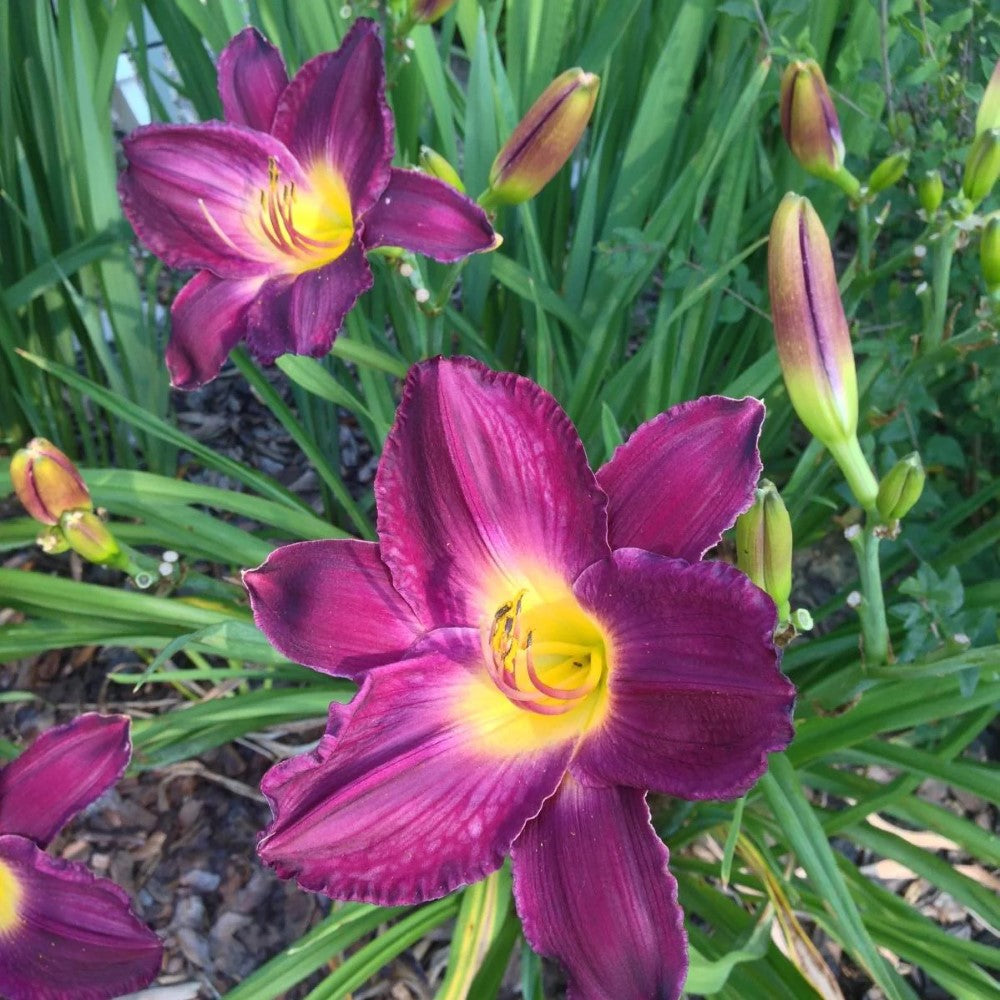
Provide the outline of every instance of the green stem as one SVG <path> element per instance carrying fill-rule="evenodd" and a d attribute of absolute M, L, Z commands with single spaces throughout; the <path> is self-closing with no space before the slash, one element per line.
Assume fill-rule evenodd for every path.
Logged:
<path fill-rule="evenodd" d="M 828 449 L 840 468 L 854 496 L 873 521 L 877 521 L 876 502 L 878 491 L 878 483 L 862 451 L 855 434 L 847 443 L 833 443 L 827 444 Z"/>
<path fill-rule="evenodd" d="M 857 253 L 859 277 L 864 277 L 869 270 L 871 257 L 871 226 L 868 202 L 863 200 L 858 203 L 857 210 L 858 247 Z"/>
<path fill-rule="evenodd" d="M 862 594 L 862 601 L 858 608 L 862 629 L 863 642 L 862 647 L 865 668 L 882 666 L 889 661 L 889 637 L 878 553 L 880 540 L 875 530 L 876 524 L 873 518 L 869 518 L 864 529 L 851 537 L 850 542 L 857 558 Z"/>
<path fill-rule="evenodd" d="M 933 307 L 930 324 L 926 327 L 921 343 L 922 353 L 929 353 L 939 347 L 943 341 L 948 305 L 948 299 L 951 269 L 957 237 L 957 230 L 952 226 L 943 233 L 933 246 L 933 262 L 931 288 Z"/>
<path fill-rule="evenodd" d="M 437 295 L 424 309 L 427 314 L 433 316 L 439 315 L 449 303 L 452 292 L 469 258 L 465 257 L 451 265 L 448 269 Z"/>

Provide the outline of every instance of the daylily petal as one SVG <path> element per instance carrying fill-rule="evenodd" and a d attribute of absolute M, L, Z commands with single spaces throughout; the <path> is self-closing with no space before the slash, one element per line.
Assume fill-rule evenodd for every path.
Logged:
<path fill-rule="evenodd" d="M 201 271 L 182 288 L 171 307 L 171 335 L 166 351 L 166 360 L 173 387 L 184 389 L 194 389 L 216 378 L 230 351 L 244 336 L 247 326 L 247 310 L 260 289 L 263 278 L 250 278 L 242 280 L 218 278 L 211 271 Z"/>
<path fill-rule="evenodd" d="M 634 549 L 623 549 L 583 573 L 574 587 L 579 602 L 601 623 L 609 644 L 609 704 L 606 719 L 585 738 L 571 768 L 583 780 L 649 789 L 689 799 L 735 797 L 747 791 L 767 767 L 766 754 L 785 748 L 793 734 L 790 718 L 795 689 L 778 668 L 778 654 L 771 639 L 777 616 L 773 602 L 732 565 L 714 562 L 690 564 Z"/>
<path fill-rule="evenodd" d="M 386 188 L 376 204 L 364 217 L 364 242 L 367 247 L 398 246 L 443 262 L 452 262 L 470 254 L 493 249 L 499 241 L 484 211 L 471 200 L 446 183 L 419 171 L 393 168 Z"/>
<path fill-rule="evenodd" d="M 375 483 L 381 553 L 396 586 L 424 625 L 477 625 L 528 580 L 541 589 L 549 580 L 572 581 L 585 566 L 607 555 L 605 497 L 598 487 L 575 429 L 556 401 L 533 382 L 518 375 L 493 372 L 471 358 L 435 359 L 412 367 L 394 425 L 386 443 Z"/>
<path fill-rule="evenodd" d="M 256 623 L 272 645 L 291 660 L 330 674 L 360 679 L 370 667 L 399 660 L 422 632 L 410 609 L 395 590 L 375 543 L 352 540 L 315 540 L 287 545 L 275 550 L 259 568 L 245 572 L 242 578 L 249 594 Z"/>
<path fill-rule="evenodd" d="M 295 158 L 281 142 L 269 135 L 232 124 L 209 122 L 193 125 L 152 125 L 137 129 L 122 141 L 128 166 L 118 181 L 123 210 L 144 245 L 173 267 L 209 269 L 221 277 L 242 278 L 268 273 L 281 263 L 285 255 L 268 242 L 259 225 L 252 223 L 260 209 L 260 196 L 270 189 L 269 163 L 273 160 L 282 183 L 308 189 L 308 182 Z"/>
<path fill-rule="evenodd" d="M 372 207 L 387 184 L 394 148 L 393 119 L 385 99 L 385 74 L 380 30 L 372 20 L 362 18 L 357 20 L 338 49 L 315 57 L 302 66 L 282 95 L 273 121 L 272 133 L 283 141 L 308 170 L 322 164 L 333 168 L 346 184 L 355 218 L 362 216 Z"/>
<path fill-rule="evenodd" d="M 218 89 L 226 120 L 233 123 L 242 124 L 263 132 L 269 132 L 279 99 L 288 82 L 287 72 L 280 51 L 264 38 L 256 28 L 247 27 L 232 38 L 220 54 L 217 65 Z"/>
<path fill-rule="evenodd" d="M 49 729 L 37 738 L 31 746 L 0 770 L 0 834 L 19 834 L 45 847 L 69 819 L 115 784 L 124 772 L 131 755 L 128 717 L 121 715 L 103 716 L 88 712 L 65 725 Z"/>
<path fill-rule="evenodd" d="M 663 555 L 696 561 L 720 540 L 721 536 L 751 504 L 762 467 L 757 447 L 765 407 L 752 397 L 736 400 L 714 395 L 678 405 L 640 426 L 597 473 L 597 479 L 609 498 L 609 532 L 612 548 L 636 547 Z"/>
<path fill-rule="evenodd" d="M 112 882 L 95 877 L 82 865 L 49 857 L 30 841 L 20 836 L 0 835 L 0 883 L 8 894 L 0 903 L 0 994 L 9 1000 L 104 1000 L 145 987 L 158 975 L 163 949 L 158 939 L 132 912 L 127 894 Z"/>
<path fill-rule="evenodd" d="M 266 774 L 261 785 L 276 817 L 258 844 L 259 855 L 283 877 L 294 877 L 302 887 L 341 899 L 365 900 L 382 905 L 418 902 L 441 895 L 479 879 L 499 867 L 513 840 L 559 783 L 572 750 L 573 739 L 540 748 L 498 750 L 474 713 L 466 710 L 471 689 L 492 682 L 485 677 L 478 632 L 457 629 L 437 631 L 427 638 L 421 652 L 401 663 L 370 670 L 352 704 L 333 716 L 331 730 L 314 753 L 280 764 Z"/>
<path fill-rule="evenodd" d="M 677 902 L 676 883 L 667 868 L 668 851 L 653 831 L 643 792 L 625 788 L 589 788 L 568 777 L 514 843 L 512 854 L 515 900 L 527 940 L 537 952 L 559 960 L 569 976 L 569 1000 L 675 1000 L 680 994 L 687 970 L 687 954 L 682 912 Z"/>
<path fill-rule="evenodd" d="M 372 287 L 373 277 L 356 237 L 346 251 L 334 261 L 322 267 L 291 276 L 276 277 L 266 282 L 248 312 L 247 346 L 255 358 L 263 364 L 270 364 L 279 356 L 286 353 L 321 357 L 327 354 L 348 313 L 360 295 Z"/>

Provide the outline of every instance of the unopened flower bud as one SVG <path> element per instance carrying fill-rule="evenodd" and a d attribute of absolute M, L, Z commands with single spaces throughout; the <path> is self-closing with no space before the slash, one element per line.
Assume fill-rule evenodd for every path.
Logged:
<path fill-rule="evenodd" d="M 777 209 L 770 232 L 768 267 L 770 296 L 779 361 L 791 403 L 805 426 L 832 453 L 860 503 L 867 509 L 873 507 L 877 491 L 877 484 L 857 441 L 858 399 L 855 364 L 848 326 L 839 293 L 829 240 L 818 216 L 808 199 L 788 192 Z"/>
<path fill-rule="evenodd" d="M 791 62 L 782 77 L 780 89 L 780 117 L 782 130 L 786 141 L 793 154 L 806 171 L 825 179 L 833 179 L 843 168 L 845 152 L 838 117 L 821 68 L 815 60 Z"/>
<path fill-rule="evenodd" d="M 1000 128 L 1000 60 L 998 60 L 985 90 L 983 98 L 978 111 L 975 126 L 975 132 L 977 136 L 986 130 Z"/>
<path fill-rule="evenodd" d="M 70 547 L 86 560 L 96 564 L 123 567 L 126 561 L 125 557 L 109 529 L 97 514 L 88 510 L 74 510 L 64 514 L 60 521 L 60 527 Z"/>
<path fill-rule="evenodd" d="M 877 194 L 893 186 L 904 176 L 910 157 L 909 151 L 902 151 L 891 155 L 879 163 L 870 175 L 867 185 L 871 194 Z"/>
<path fill-rule="evenodd" d="M 1000 173 L 1000 127 L 988 129 L 980 133 L 974 141 L 965 164 L 962 189 L 964 195 L 974 207 L 989 195 Z"/>
<path fill-rule="evenodd" d="M 917 184 L 917 191 L 919 202 L 926 213 L 931 216 L 938 210 L 943 199 L 944 189 L 943 180 L 938 170 L 928 170 L 921 177 Z"/>
<path fill-rule="evenodd" d="M 534 197 L 567 161 L 584 133 L 596 102 L 600 81 L 597 75 L 575 68 L 564 72 L 549 85 L 518 124 L 494 160 L 489 176 L 489 190 L 485 199 L 494 204 L 518 204 Z"/>
<path fill-rule="evenodd" d="M 769 480 L 762 480 L 756 494 L 754 505 L 737 519 L 735 527 L 738 566 L 753 582 L 773 599 L 778 609 L 779 621 L 786 621 L 790 614 L 789 599 L 792 582 L 792 529 L 789 514 L 777 490 Z"/>
<path fill-rule="evenodd" d="M 13 487 L 19 499 L 29 514 L 40 523 L 55 525 L 65 511 L 79 509 L 92 510 L 92 503 L 88 490 L 75 466 L 67 456 L 46 439 L 38 437 L 31 440 L 26 447 L 16 452 L 11 461 L 10 474 Z"/>
<path fill-rule="evenodd" d="M 464 185 L 456 170 L 447 159 L 433 149 L 427 146 L 421 146 L 419 157 L 420 166 L 424 171 L 464 193 L 465 189 Z"/>
<path fill-rule="evenodd" d="M 410 0 L 409 11 L 411 21 L 420 24 L 430 24 L 442 17 L 457 0 Z"/>
<path fill-rule="evenodd" d="M 926 475 L 918 453 L 913 452 L 896 463 L 879 485 L 876 506 L 884 522 L 889 523 L 899 520 L 909 512 L 918 500 L 923 490 Z"/>
<path fill-rule="evenodd" d="M 994 214 L 987 219 L 981 231 L 980 238 L 980 262 L 982 275 L 988 290 L 991 294 L 1000 291 L 1000 215 Z"/>

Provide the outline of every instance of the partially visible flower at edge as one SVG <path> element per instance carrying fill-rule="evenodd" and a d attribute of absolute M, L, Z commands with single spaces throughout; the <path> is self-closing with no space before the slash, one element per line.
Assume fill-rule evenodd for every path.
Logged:
<path fill-rule="evenodd" d="M 41 735 L 27 750 L 0 770 L 0 994 L 9 1000 L 103 1000 L 146 987 L 159 973 L 162 955 L 160 940 L 133 914 L 127 894 L 111 881 L 94 876 L 84 865 L 48 856 L 43 850 L 72 817 L 118 781 L 130 759 L 129 719 L 119 715 L 105 716 L 89 713 Z"/>
<path fill-rule="evenodd" d="M 393 168 L 394 122 L 385 98 L 385 73 L 381 35 L 372 20 L 358 19 L 338 49 L 308 61 L 289 83 L 280 53 L 252 27 L 232 38 L 218 60 L 219 91 L 227 121 L 185 125 L 151 125 L 138 129 L 122 142 L 128 165 L 118 183 L 123 208 L 141 241 L 172 267 L 201 269 L 174 300 L 167 363 L 174 386 L 191 389 L 215 378 L 230 349 L 243 339 L 256 359 L 267 364 L 283 353 L 325 356 L 355 300 L 373 284 L 365 253 L 375 247 L 396 246 L 448 263 L 500 244 L 483 210 L 454 189 L 419 171 Z"/>
<path fill-rule="evenodd" d="M 573 426 L 552 397 L 524 376 L 493 372 L 471 359 L 435 359 L 413 367 L 375 479 L 379 543 L 342 540 L 285 545 L 244 577 L 258 626 L 284 655 L 325 673 L 351 677 L 362 686 L 349 706 L 331 705 L 328 731 L 316 751 L 275 766 L 261 784 L 276 817 L 257 845 L 263 860 L 307 889 L 384 905 L 423 902 L 485 877 L 511 852 L 515 900 L 528 942 L 565 966 L 576 1000 L 667 1000 L 678 997 L 687 971 L 686 943 L 667 851 L 652 829 L 645 790 L 694 799 L 739 796 L 766 769 L 767 755 L 788 745 L 794 689 L 779 669 L 773 601 L 731 565 L 698 561 L 751 502 L 761 467 L 757 443 L 764 412 L 759 400 L 707 397 L 679 405 L 641 426 L 595 475 Z"/>
<path fill-rule="evenodd" d="M 430 24 L 442 18 L 454 4 L 456 0 L 410 0 L 409 7 L 409 16 L 412 22 L 420 24 Z"/>

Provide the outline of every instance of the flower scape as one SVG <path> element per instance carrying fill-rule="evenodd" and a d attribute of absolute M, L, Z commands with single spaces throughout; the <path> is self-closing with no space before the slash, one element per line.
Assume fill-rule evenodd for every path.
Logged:
<path fill-rule="evenodd" d="M 281 653 L 316 670 L 357 680 L 361 687 L 349 706 L 331 705 L 327 732 L 315 751 L 274 766 L 261 784 L 275 817 L 258 844 L 259 855 L 281 875 L 332 897 L 387 905 L 422 902 L 481 879 L 511 858 L 516 906 L 531 947 L 563 964 L 576 1000 L 671 998 L 679 996 L 687 973 L 686 940 L 666 849 L 651 827 L 646 790 L 692 800 L 743 795 L 792 736 L 793 687 L 779 670 L 774 602 L 731 565 L 701 559 L 752 502 L 761 467 L 757 447 L 764 407 L 755 399 L 702 398 L 674 407 L 641 426 L 595 475 L 571 421 L 550 395 L 526 377 L 493 371 L 471 358 L 437 359 L 413 367 L 375 479 L 378 541 L 334 540 L 288 544 L 244 576 L 257 624 Z"/>

